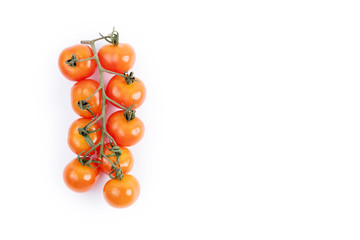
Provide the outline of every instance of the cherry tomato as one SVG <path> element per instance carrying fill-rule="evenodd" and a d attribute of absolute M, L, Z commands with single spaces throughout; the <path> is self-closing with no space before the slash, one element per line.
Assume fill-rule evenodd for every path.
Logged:
<path fill-rule="evenodd" d="M 95 184 L 98 178 L 99 172 L 100 171 L 96 168 L 92 168 L 88 166 L 83 166 L 77 159 L 73 159 L 65 168 L 63 174 L 64 181 L 67 186 L 72 190 L 76 192 L 85 192 L 91 189 Z"/>
<path fill-rule="evenodd" d="M 129 173 L 132 168 L 134 163 L 133 156 L 130 150 L 124 147 L 119 146 L 121 150 L 120 160 L 119 161 L 121 169 L 123 173 L 124 174 Z M 101 162 L 103 163 L 99 164 L 99 169 L 103 172 L 108 175 L 111 171 L 112 164 L 106 159 L 102 158 Z M 107 155 L 113 154 L 114 153 L 107 148 L 111 148 L 110 144 L 106 144 L 106 147 L 104 144 L 104 154 Z M 117 161 L 116 160 L 116 156 L 112 156 L 107 158 L 113 162 Z M 115 176 L 115 175 L 116 174 L 112 175 Z"/>
<path fill-rule="evenodd" d="M 106 95 L 118 103 L 127 107 L 131 106 L 133 104 L 135 105 L 134 109 L 142 105 L 145 99 L 146 94 L 146 90 L 143 82 L 139 79 L 135 77 L 135 81 L 128 85 L 123 77 L 116 75 L 112 77 L 107 86 L 106 91 Z"/>
<path fill-rule="evenodd" d="M 76 120 L 71 124 L 71 125 L 68 132 L 68 144 L 70 148 L 74 153 L 78 154 L 83 151 L 87 151 L 91 149 L 91 148 L 85 140 L 83 136 L 79 134 L 78 129 L 84 127 L 88 122 L 89 124 L 90 119 L 80 118 Z M 89 133 L 90 139 L 91 138 L 95 145 L 100 142 L 101 136 L 101 130 L 98 131 L 93 133 Z M 89 128 L 89 130 L 95 130 L 101 127 L 98 125 L 100 124 L 96 123 Z"/>
<path fill-rule="evenodd" d="M 134 50 L 129 44 L 125 43 L 120 43 L 116 46 L 112 45 L 113 44 L 103 46 L 99 51 L 98 54 L 99 59 L 102 67 L 106 69 L 114 72 L 121 73 L 121 74 L 130 70 L 133 66 L 135 62 L 135 58 L 136 58 Z"/>
<path fill-rule="evenodd" d="M 105 200 L 113 207 L 118 208 L 124 208 L 129 206 L 135 202 L 138 198 L 140 193 L 140 187 L 139 183 L 135 177 L 131 175 L 125 174 L 122 180 L 112 179 L 107 182 L 104 187 L 103 192 Z"/>
<path fill-rule="evenodd" d="M 95 72 L 96 68 L 96 64 L 95 60 L 91 60 L 87 61 L 79 62 L 76 63 L 76 67 L 70 66 L 64 62 L 70 59 L 74 53 L 78 60 L 89 58 L 93 57 L 93 53 L 90 47 L 86 45 L 79 44 L 67 48 L 63 50 L 60 54 L 58 61 L 58 65 L 61 72 L 66 78 L 73 81 L 77 81 L 88 78 L 90 76 Z"/>
<path fill-rule="evenodd" d="M 118 146 L 131 146 L 139 142 L 142 138 L 144 134 L 144 125 L 142 121 L 137 117 L 130 121 L 127 121 L 122 110 L 115 112 L 108 118 L 106 128 L 108 132 L 114 139 Z"/>
<path fill-rule="evenodd" d="M 71 102 L 73 110 L 82 117 L 87 118 L 91 118 L 93 117 L 89 111 L 85 110 L 81 110 L 77 105 L 78 101 L 87 99 L 98 88 L 100 84 L 96 81 L 91 79 L 86 79 L 78 82 L 72 87 L 71 92 Z M 99 91 L 87 101 L 91 107 L 90 110 L 96 115 L 97 115 L 101 114 L 102 108 L 102 96 L 101 91 Z"/>

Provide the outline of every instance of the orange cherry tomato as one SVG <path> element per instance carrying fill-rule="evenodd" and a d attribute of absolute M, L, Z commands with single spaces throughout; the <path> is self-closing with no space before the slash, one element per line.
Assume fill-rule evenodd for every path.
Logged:
<path fill-rule="evenodd" d="M 115 112 L 108 118 L 106 128 L 108 132 L 114 139 L 118 146 L 131 146 L 139 142 L 142 138 L 144 134 L 144 130 L 145 130 L 143 122 L 137 117 L 130 121 L 127 121 L 122 110 Z"/>
<path fill-rule="evenodd" d="M 130 150 L 124 147 L 119 146 L 121 151 L 120 160 L 119 159 L 120 166 L 123 174 L 129 173 L 132 168 L 134 164 L 133 156 Z M 108 175 L 111 171 L 112 165 L 106 158 L 102 158 L 102 163 L 99 164 L 99 169 L 103 172 Z M 106 144 L 106 147 L 104 144 L 104 154 L 107 155 L 113 154 L 114 153 L 107 148 L 111 148 L 110 144 Z M 117 161 L 116 160 L 116 156 L 112 156 L 107 158 L 113 162 Z M 115 174 L 112 175 L 115 176 Z"/>
<path fill-rule="evenodd" d="M 79 44 L 67 48 L 63 50 L 60 54 L 58 61 L 58 66 L 62 74 L 68 79 L 74 81 L 78 81 L 89 77 L 95 72 L 96 68 L 96 64 L 95 60 L 91 60 L 87 61 L 79 62 L 76 63 L 76 67 L 70 66 L 64 62 L 70 59 L 74 53 L 78 60 L 89 58 L 93 57 L 93 53 L 91 48 L 86 45 Z"/>
<path fill-rule="evenodd" d="M 103 68 L 114 72 L 121 73 L 121 74 L 130 70 L 133 66 L 135 62 L 135 58 L 136 58 L 134 49 L 129 44 L 125 43 L 120 43 L 116 46 L 112 45 L 113 44 L 103 46 L 103 47 L 99 50 L 98 55 L 101 65 Z"/>
<path fill-rule="evenodd" d="M 83 166 L 77 159 L 73 159 L 65 168 L 63 174 L 64 181 L 67 186 L 72 190 L 76 192 L 85 192 L 91 189 L 95 184 L 98 178 L 99 172 L 100 171 L 96 168 L 92 168 L 88 166 Z"/>
<path fill-rule="evenodd" d="M 146 96 L 146 91 L 145 87 L 143 83 L 140 79 L 136 78 L 132 83 L 128 84 L 123 77 L 116 75 L 112 77 L 107 86 L 106 91 L 107 96 L 115 101 L 120 104 L 124 106 L 128 107 L 134 104 L 135 105 L 134 109 L 140 107 L 144 101 Z"/>
<path fill-rule="evenodd" d="M 98 88 L 100 84 L 96 81 L 91 79 L 86 79 L 78 82 L 72 87 L 71 92 L 71 101 L 72 107 L 75 112 L 82 117 L 87 118 L 91 118 L 93 117 L 89 111 L 85 110 L 81 110 L 77 105 L 77 104 L 80 100 L 84 100 L 88 98 Z M 101 114 L 102 108 L 102 96 L 101 91 L 99 91 L 87 101 L 91 107 L 90 110 L 96 115 L 97 115 Z"/>
<path fill-rule="evenodd" d="M 71 124 L 71 125 L 68 132 L 68 144 L 70 148 L 74 153 L 78 154 L 83 151 L 87 151 L 91 149 L 91 148 L 85 140 L 83 136 L 79 134 L 78 129 L 84 127 L 88 122 L 89 124 L 90 119 L 80 118 L 76 120 Z M 101 130 L 98 131 L 93 133 L 88 134 L 95 145 L 100 142 L 101 136 Z M 99 124 L 95 123 L 88 129 L 92 131 L 100 128 Z"/>
<path fill-rule="evenodd" d="M 122 180 L 112 179 L 107 182 L 104 187 L 103 192 L 105 200 L 113 207 L 118 208 L 124 208 L 129 206 L 135 202 L 138 198 L 140 194 L 140 187 L 139 183 L 135 177 L 131 175 L 125 174 Z"/>

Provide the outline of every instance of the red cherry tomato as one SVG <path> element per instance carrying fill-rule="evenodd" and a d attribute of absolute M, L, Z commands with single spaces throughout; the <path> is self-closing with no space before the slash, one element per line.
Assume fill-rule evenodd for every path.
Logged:
<path fill-rule="evenodd" d="M 61 52 L 58 61 L 58 66 L 62 74 L 68 79 L 73 81 L 77 81 L 88 78 L 90 76 L 95 72 L 96 68 L 96 64 L 95 60 L 90 60 L 76 63 L 76 67 L 70 66 L 68 64 L 64 63 L 71 58 L 74 53 L 78 60 L 89 58 L 93 57 L 93 53 L 90 47 L 86 45 L 78 44 L 79 45 L 72 46 L 65 49 Z"/>
<path fill-rule="evenodd" d="M 100 171 L 96 168 L 92 168 L 88 166 L 83 166 L 77 159 L 73 159 L 65 168 L 63 174 L 64 181 L 67 186 L 72 190 L 76 192 L 85 192 L 91 189 L 95 184 L 98 178 L 99 172 Z"/>
<path fill-rule="evenodd" d="M 143 83 L 140 79 L 136 78 L 132 83 L 128 84 L 123 77 L 116 75 L 112 77 L 107 86 L 106 91 L 107 96 L 115 101 L 121 105 L 128 107 L 132 105 L 135 105 L 134 109 L 140 107 L 144 101 L 146 96 L 146 91 L 145 87 Z"/>
<path fill-rule="evenodd" d="M 89 111 L 85 110 L 81 110 L 77 105 L 78 101 L 87 99 L 98 88 L 100 84 L 96 81 L 91 79 L 86 79 L 78 82 L 72 87 L 71 92 L 71 102 L 73 110 L 82 117 L 87 118 L 91 118 L 93 117 Z M 101 91 L 99 91 L 87 101 L 91 107 L 90 110 L 96 115 L 97 115 L 101 114 L 102 108 L 102 96 Z"/>
<path fill-rule="evenodd" d="M 124 208 L 129 206 L 135 202 L 138 198 L 140 194 L 140 187 L 139 183 L 135 177 L 131 175 L 125 174 L 122 180 L 112 179 L 107 182 L 104 187 L 103 192 L 105 200 L 113 207 L 118 208 Z"/>
<path fill-rule="evenodd" d="M 130 121 L 127 121 L 124 115 L 124 111 L 117 111 L 110 116 L 107 121 L 106 128 L 108 132 L 114 139 L 118 146 L 131 146 L 139 142 L 142 138 L 144 134 L 144 130 L 145 130 L 143 122 L 137 117 Z"/>
<path fill-rule="evenodd" d="M 68 144 L 70 148 L 74 153 L 78 154 L 83 151 L 87 151 L 91 149 L 91 148 L 85 140 L 83 136 L 79 134 L 78 128 L 83 128 L 88 122 L 89 124 L 90 119 L 80 118 L 76 120 L 71 124 L 71 125 L 68 132 Z M 88 134 L 95 145 L 100 142 L 101 136 L 101 130 L 98 131 L 93 133 Z M 95 130 L 99 128 L 100 128 L 99 124 L 95 123 L 88 129 L 91 130 Z"/>
<path fill-rule="evenodd" d="M 124 147 L 120 146 L 121 152 L 119 163 L 123 174 L 129 173 L 132 168 L 134 164 L 133 156 L 130 150 Z M 99 169 L 103 172 L 108 175 L 111 171 L 112 165 L 107 159 L 103 158 L 102 158 L 101 162 L 103 163 L 99 164 Z M 113 154 L 114 153 L 107 148 L 111 148 L 110 144 L 106 144 L 106 147 L 104 144 L 104 154 L 107 155 Z M 116 156 L 110 156 L 112 157 L 107 157 L 113 162 L 117 161 L 116 160 Z M 115 176 L 115 174 L 112 175 Z"/>
<path fill-rule="evenodd" d="M 130 70 L 133 66 L 135 62 L 135 58 L 136 58 L 134 49 L 129 44 L 125 43 L 120 43 L 116 46 L 112 45 L 113 44 L 103 46 L 99 51 L 98 54 L 101 65 L 103 68 L 114 72 L 121 73 L 121 74 Z"/>

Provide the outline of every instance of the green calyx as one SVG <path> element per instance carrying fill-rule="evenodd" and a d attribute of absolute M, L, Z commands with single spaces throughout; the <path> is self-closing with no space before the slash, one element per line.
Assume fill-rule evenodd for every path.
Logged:
<path fill-rule="evenodd" d="M 94 106 L 90 106 L 89 102 L 85 100 L 81 100 L 77 102 L 77 106 L 82 110 L 87 110 L 95 119 L 95 117 L 94 113 L 89 109 L 93 107 Z"/>
<path fill-rule="evenodd" d="M 135 80 L 136 82 L 136 79 L 133 72 L 129 72 L 131 73 L 129 74 L 126 72 L 124 72 L 125 78 L 125 82 L 126 80 L 127 85 L 131 85 Z"/>
<path fill-rule="evenodd" d="M 101 37 L 107 41 L 108 42 L 114 45 L 115 46 L 117 46 L 119 43 L 119 34 L 113 27 L 113 31 L 109 34 L 110 35 L 104 36 L 100 33 L 99 33 Z"/>
<path fill-rule="evenodd" d="M 77 156 L 77 160 L 84 166 L 87 166 L 94 169 L 95 167 L 92 166 L 91 163 L 100 163 L 101 165 L 101 161 L 93 160 L 91 157 L 87 156 L 81 157 L 80 154 Z"/>
<path fill-rule="evenodd" d="M 75 68 L 76 66 L 76 62 L 77 64 L 78 58 L 74 55 L 76 54 L 72 54 L 72 57 L 64 62 L 66 63 L 66 64 L 70 66 Z"/>
<path fill-rule="evenodd" d="M 135 106 L 133 105 L 131 106 L 125 110 L 124 111 L 124 116 L 125 118 L 128 122 L 134 119 L 135 117 L 135 115 L 136 111 L 132 109 Z"/>
<path fill-rule="evenodd" d="M 109 177 L 113 179 L 117 179 L 121 180 L 123 177 L 124 176 L 121 169 L 120 165 L 119 165 L 121 153 L 121 150 L 119 146 L 115 145 L 112 143 L 110 143 L 111 148 L 107 148 L 113 153 L 111 154 L 106 156 L 107 159 L 112 156 L 114 156 L 116 157 L 116 161 L 111 163 L 113 164 L 112 165 L 111 170 L 109 174 Z"/>
<path fill-rule="evenodd" d="M 82 110 L 86 110 L 91 108 L 90 103 L 85 100 L 81 100 L 77 102 L 77 106 Z"/>

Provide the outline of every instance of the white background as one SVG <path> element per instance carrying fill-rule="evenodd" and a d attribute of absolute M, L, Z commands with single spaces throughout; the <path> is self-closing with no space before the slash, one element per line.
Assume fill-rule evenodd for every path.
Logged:
<path fill-rule="evenodd" d="M 285 1 L 155 1 L 35 1 L 6 1 L 0 8 L 1 34 L 1 170 L 0 179 L 0 239 L 7 239 L 272 239 L 281 240 L 360 239 L 360 83 L 359 79 L 360 47 L 360 1 L 323 1 L 317 0 Z M 73 83 L 62 77 L 57 68 L 57 59 L 61 50 L 82 40 L 98 38 L 98 32 L 109 33 L 114 25 L 120 33 L 120 40 L 131 44 L 136 49 L 137 59 L 134 70 L 147 86 L 148 94 L 146 102 L 137 113 L 146 125 L 146 134 L 142 142 L 132 148 L 135 159 L 133 173 L 141 183 L 141 196 L 136 204 L 126 209 L 115 209 L 108 206 L 102 195 L 102 187 L 106 180 L 104 175 L 93 190 L 84 194 L 73 193 L 63 185 L 62 172 L 65 165 L 75 157 L 66 144 L 68 126 L 77 118 L 70 105 L 70 90 Z"/>

